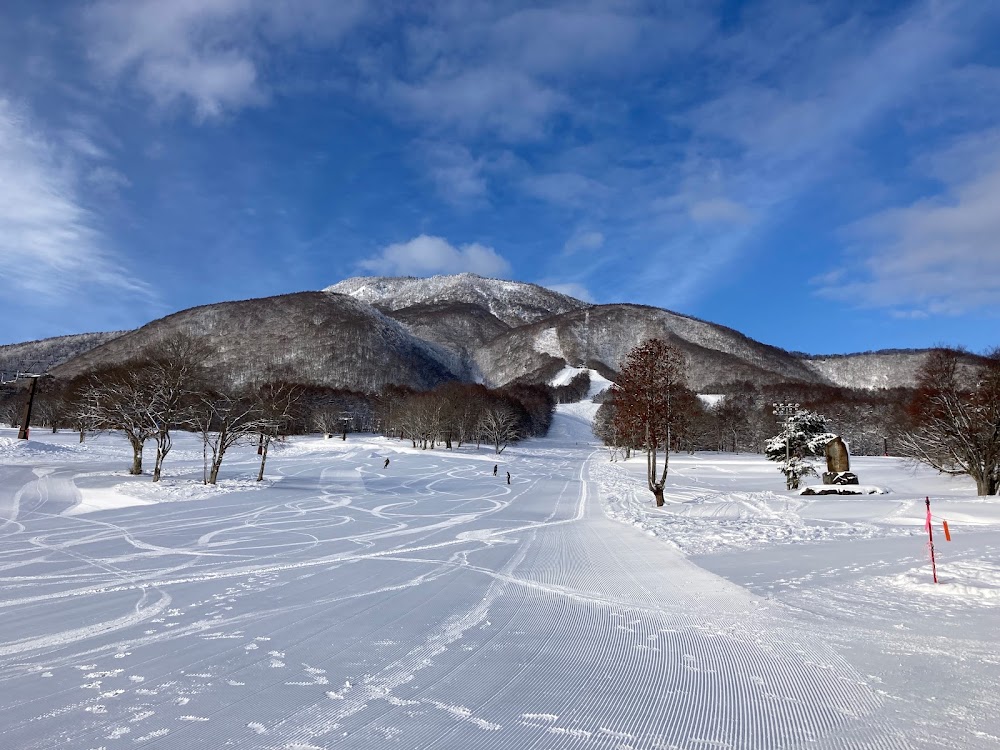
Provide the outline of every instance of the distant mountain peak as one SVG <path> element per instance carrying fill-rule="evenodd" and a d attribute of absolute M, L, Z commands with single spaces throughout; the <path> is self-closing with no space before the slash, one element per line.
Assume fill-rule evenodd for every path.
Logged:
<path fill-rule="evenodd" d="M 473 273 L 465 273 L 427 277 L 353 277 L 328 287 L 324 291 L 346 294 L 384 310 L 392 311 L 424 304 L 465 303 L 481 306 L 506 324 L 513 327 L 536 322 L 548 317 L 588 306 L 585 302 L 535 284 L 483 277 Z"/>

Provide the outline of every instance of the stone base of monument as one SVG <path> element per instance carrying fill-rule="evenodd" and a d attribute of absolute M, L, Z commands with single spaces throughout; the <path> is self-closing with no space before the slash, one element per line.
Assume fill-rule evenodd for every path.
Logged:
<path fill-rule="evenodd" d="M 849 471 L 841 472 L 824 472 L 822 477 L 824 485 L 859 485 L 859 479 L 857 475 Z"/>

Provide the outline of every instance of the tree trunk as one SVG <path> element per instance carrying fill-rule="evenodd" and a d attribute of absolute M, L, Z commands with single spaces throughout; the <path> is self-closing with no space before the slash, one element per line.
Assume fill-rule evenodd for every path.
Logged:
<path fill-rule="evenodd" d="M 79 441 L 80 443 L 84 443 L 85 437 L 85 431 L 84 429 L 80 429 L 79 434 Z"/>
<path fill-rule="evenodd" d="M 221 453 L 217 458 L 213 460 L 207 483 L 213 485 L 217 484 L 218 475 L 221 468 L 222 458 Z"/>
<path fill-rule="evenodd" d="M 653 491 L 657 507 L 662 507 L 664 504 L 664 489 L 663 485 L 658 484 L 654 486 Z"/>
<path fill-rule="evenodd" d="M 163 432 L 156 435 L 156 441 L 157 449 L 154 467 L 153 477 L 152 481 L 156 482 L 160 481 L 163 462 L 171 447 L 171 439 L 168 432 Z"/>
<path fill-rule="evenodd" d="M 158 444 L 157 450 L 152 481 L 156 482 L 160 481 L 162 465 L 165 455 Z"/>
<path fill-rule="evenodd" d="M 998 494 L 998 481 L 996 477 L 988 476 L 984 477 L 976 477 L 977 495 L 984 496 L 994 495 Z"/>
<path fill-rule="evenodd" d="M 129 474 L 133 475 L 142 475 L 142 458 L 143 442 L 132 441 L 133 453 L 133 459 Z"/>

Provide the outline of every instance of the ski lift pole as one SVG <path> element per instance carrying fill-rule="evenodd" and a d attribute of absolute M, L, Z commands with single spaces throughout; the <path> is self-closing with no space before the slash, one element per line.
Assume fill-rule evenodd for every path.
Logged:
<path fill-rule="evenodd" d="M 929 538 L 928 546 L 929 546 L 932 569 L 933 580 L 936 585 L 938 582 L 936 571 L 936 566 L 931 517 L 930 504 L 929 496 L 925 498 L 926 508 L 926 526 Z"/>
<path fill-rule="evenodd" d="M 21 421 L 18 435 L 18 439 L 25 440 L 29 440 L 29 432 L 30 422 L 38 379 L 38 376 L 28 375 L 31 379 L 28 391 L 27 399 L 22 412 Z"/>

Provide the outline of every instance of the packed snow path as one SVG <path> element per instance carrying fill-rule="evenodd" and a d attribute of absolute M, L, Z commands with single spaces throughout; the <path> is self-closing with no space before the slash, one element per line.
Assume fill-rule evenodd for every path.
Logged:
<path fill-rule="evenodd" d="M 794 622 L 780 607 L 694 565 L 668 545 L 604 515 L 591 471 L 607 458 L 595 450 L 588 423 L 562 412 L 548 438 L 523 445 L 492 475 L 494 456 L 433 451 L 393 453 L 348 443 L 323 451 L 288 450 L 271 458 L 268 473 L 282 478 L 264 492 L 242 491 L 198 501 L 132 507 L 68 516 L 90 474 L 121 469 L 121 465 L 60 465 L 58 452 L 43 466 L 0 465 L 0 727 L 5 748 L 380 748 L 832 748 L 909 748 L 868 682 L 816 633 Z"/>

